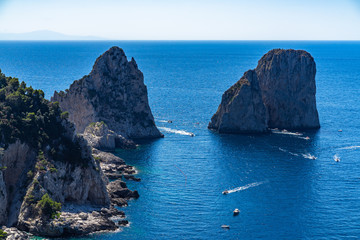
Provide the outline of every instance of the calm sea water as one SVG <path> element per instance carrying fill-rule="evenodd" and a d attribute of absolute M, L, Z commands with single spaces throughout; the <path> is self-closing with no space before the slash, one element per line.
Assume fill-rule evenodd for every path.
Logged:
<path fill-rule="evenodd" d="M 150 104 L 158 126 L 162 128 L 166 138 L 144 143 L 136 150 L 119 150 L 115 153 L 139 169 L 140 183 L 128 182 L 130 188 L 139 190 L 140 198 L 129 202 L 129 207 L 123 209 L 132 225 L 117 233 L 92 235 L 91 239 L 253 239 L 356 239 L 360 237 L 360 42 L 0 42 L 0 67 L 5 74 L 18 77 L 34 87 L 43 89 L 49 99 L 54 90 L 64 90 L 75 80 L 89 73 L 96 58 L 110 47 L 115 45 L 123 48 L 129 58 L 134 57 L 144 74 L 148 88 Z M 272 48 L 294 48 L 310 51 L 317 64 L 317 104 L 322 128 L 316 132 L 304 132 L 302 136 L 275 134 L 259 136 L 221 135 L 207 130 L 207 124 L 220 103 L 222 93 L 238 80 L 246 70 L 255 68 L 260 57 Z M 220 193 L 226 189 L 243 187 L 225 196 Z M 241 209 L 238 217 L 231 216 L 235 208 Z M 221 229 L 222 224 L 230 225 L 230 230 Z M 333 161 L 334 154 L 341 158 L 340 162 Z M 194 133 L 196 137 L 189 137 L 188 132 Z M 315 156 L 316 160 L 310 159 L 308 154 Z M 311 140 L 304 140 L 304 136 L 309 136 Z M 165 123 L 170 119 L 174 123 Z"/>

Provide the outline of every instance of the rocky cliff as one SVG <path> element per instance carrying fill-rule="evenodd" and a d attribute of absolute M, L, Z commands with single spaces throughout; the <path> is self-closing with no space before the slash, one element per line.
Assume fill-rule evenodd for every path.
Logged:
<path fill-rule="evenodd" d="M 305 51 L 299 50 L 291 50 L 275 49 L 270 51 L 259 60 L 258 65 L 255 70 L 248 71 L 244 75 L 238 82 L 225 92 L 218 110 L 212 118 L 208 127 L 222 132 L 235 133 L 254 133 L 265 132 L 268 128 L 295 129 L 301 130 L 306 129 L 315 129 L 320 127 L 316 103 L 316 87 L 315 82 L 316 66 L 313 57 Z"/>
<path fill-rule="evenodd" d="M 69 120 L 76 124 L 76 133 L 83 133 L 85 129 L 90 123 L 97 122 L 103 122 L 114 132 L 126 138 L 158 138 L 163 136 L 156 127 L 148 102 L 147 89 L 144 83 L 144 78 L 134 59 L 128 60 L 123 50 L 117 47 L 113 47 L 97 59 L 90 74 L 74 82 L 66 92 L 55 92 L 51 100 L 59 102 L 62 110 L 69 112 Z"/>
<path fill-rule="evenodd" d="M 110 206 L 110 195 L 107 188 L 108 180 L 101 168 L 99 160 L 94 158 L 91 148 L 83 137 L 75 133 L 75 126 L 67 120 L 68 114 L 61 112 L 59 105 L 46 100 L 42 91 L 27 87 L 24 82 L 20 83 L 16 78 L 6 77 L 0 72 L 0 225 L 13 226 L 17 228 L 37 235 L 55 237 L 70 235 L 80 235 L 103 230 L 116 230 L 118 226 L 110 217 L 124 214 Z M 116 197 L 116 201 L 121 201 L 125 204 L 127 199 L 138 196 L 136 191 L 132 192 L 123 185 L 122 191 L 128 194 L 121 195 L 110 192 L 112 196 Z M 10 228 L 4 228 L 11 235 L 10 240 L 24 234 Z M 122 169 L 130 167 L 122 163 Z M 75 205 L 69 210 L 65 209 L 70 205 Z M 79 208 L 84 208 L 84 212 L 78 212 Z"/>
<path fill-rule="evenodd" d="M 248 70 L 239 81 L 223 94 L 221 103 L 217 111 L 212 118 L 208 128 L 216 129 L 221 133 L 261 133 L 267 131 L 267 122 L 266 109 L 262 100 L 262 97 L 256 73 L 254 70 Z"/>

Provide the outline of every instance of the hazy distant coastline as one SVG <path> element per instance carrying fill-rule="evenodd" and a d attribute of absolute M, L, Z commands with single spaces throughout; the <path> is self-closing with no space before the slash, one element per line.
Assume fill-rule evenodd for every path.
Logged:
<path fill-rule="evenodd" d="M 37 31 L 22 33 L 0 33 L 0 41 L 16 40 L 20 41 L 31 41 L 35 40 L 54 41 L 59 40 L 63 41 L 70 40 L 107 40 L 107 39 L 99 37 L 93 36 L 80 36 L 68 35 L 52 31 L 46 30 L 39 30 L 41 31 Z"/>

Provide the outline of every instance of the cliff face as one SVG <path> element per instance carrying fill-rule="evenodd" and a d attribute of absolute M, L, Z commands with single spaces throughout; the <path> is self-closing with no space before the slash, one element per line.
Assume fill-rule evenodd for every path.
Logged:
<path fill-rule="evenodd" d="M 2 225 L 6 223 L 7 217 L 7 205 L 8 201 L 6 187 L 5 182 L 3 178 L 3 174 L 1 170 L 0 172 L 0 225 Z"/>
<path fill-rule="evenodd" d="M 270 128 L 301 129 L 306 129 L 319 128 L 320 126 L 316 104 L 316 86 L 315 81 L 316 67 L 314 59 L 308 52 L 300 50 L 287 50 L 275 49 L 270 51 L 259 60 L 257 68 L 255 70 L 257 74 L 262 92 L 263 100 L 269 114 L 269 119 L 268 124 Z"/>
<path fill-rule="evenodd" d="M 46 222 L 61 210 L 61 204 L 72 203 L 82 204 L 86 203 L 100 205 L 106 208 L 110 203 L 109 195 L 106 188 L 107 180 L 103 174 L 99 164 L 92 156 L 92 152 L 86 141 L 80 136 L 76 135 L 74 125 L 66 119 L 67 115 L 62 113 L 58 104 L 50 102 L 44 98 L 44 93 L 40 90 L 35 90 L 31 87 L 27 87 L 24 82 L 20 83 L 16 78 L 7 77 L 0 72 L 0 172 L 0 223 L 9 226 L 19 226 L 28 231 L 29 226 L 24 223 L 33 218 L 37 221 L 42 221 Z"/>
<path fill-rule="evenodd" d="M 223 94 L 221 103 L 217 111 L 210 121 L 209 128 L 216 129 L 221 133 L 261 133 L 267 131 L 267 125 L 266 110 L 262 101 L 262 97 L 256 73 L 252 70 L 248 70 L 239 81 Z"/>
<path fill-rule="evenodd" d="M 320 127 L 315 97 L 316 91 L 315 81 L 316 67 L 313 57 L 307 52 L 300 50 L 287 50 L 275 49 L 270 51 L 259 60 L 258 65 L 255 70 L 248 71 L 244 75 L 238 82 L 225 92 L 218 110 L 212 118 L 208 127 L 222 132 L 233 133 L 257 133 L 266 132 L 268 128 L 297 129 L 312 129 Z"/>
<path fill-rule="evenodd" d="M 144 83 L 143 74 L 138 68 L 134 58 L 129 62 L 123 50 L 117 47 L 113 47 L 97 59 L 90 74 L 74 82 L 66 92 L 55 92 L 51 100 L 59 102 L 62 110 L 69 112 L 69 120 L 76 124 L 76 133 L 83 133 L 85 129 L 90 123 L 103 121 L 114 132 L 121 135 L 126 138 L 157 138 L 163 136 L 156 127 L 148 102 L 147 89 Z"/>
<path fill-rule="evenodd" d="M 34 150 L 26 144 L 18 141 L 7 148 L 1 161 L 7 168 L 3 172 L 3 181 L 0 181 L 0 190 L 3 185 L 5 189 L 6 198 L 2 198 L 1 208 L 6 207 L 7 211 L 3 211 L 2 220 L 1 224 L 5 224 L 8 226 L 21 225 L 34 215 L 34 207 L 44 194 L 49 194 L 53 200 L 63 204 L 68 202 L 80 204 L 89 203 L 105 206 L 108 206 L 110 202 L 106 187 L 103 174 L 100 170 L 99 164 L 91 157 L 91 153 L 85 141 L 80 139 L 73 141 L 79 141 L 83 143 L 81 146 L 82 150 L 83 158 L 88 159 L 85 165 L 59 161 L 55 161 L 49 158 L 42 160 L 38 160 Z"/>

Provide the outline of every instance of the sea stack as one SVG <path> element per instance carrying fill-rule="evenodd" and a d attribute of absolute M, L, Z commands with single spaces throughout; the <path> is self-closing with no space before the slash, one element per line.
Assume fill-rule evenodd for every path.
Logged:
<path fill-rule="evenodd" d="M 267 131 L 267 126 L 266 109 L 262 100 L 262 97 L 256 73 L 254 70 L 248 70 L 242 78 L 223 94 L 221 103 L 217 111 L 212 118 L 208 128 L 216 129 L 221 133 L 262 133 Z"/>
<path fill-rule="evenodd" d="M 112 47 L 97 59 L 90 74 L 74 82 L 67 91 L 55 92 L 51 100 L 59 102 L 61 109 L 69 113 L 69 120 L 75 124 L 77 133 L 83 133 L 85 129 L 90 123 L 103 122 L 107 125 L 109 129 L 126 138 L 134 139 L 141 138 L 158 138 L 163 136 L 157 128 L 150 108 L 148 102 L 147 88 L 144 83 L 143 73 L 139 69 L 134 59 L 128 60 L 123 50 L 118 47 Z"/>
<path fill-rule="evenodd" d="M 258 133 L 265 132 L 270 128 L 291 129 L 295 130 L 316 129 L 320 127 L 319 119 L 316 104 L 316 87 L 315 83 L 316 65 L 314 59 L 308 52 L 301 50 L 292 50 L 274 49 L 265 54 L 259 61 L 255 70 L 247 71 L 240 80 L 224 93 L 221 103 L 217 111 L 211 120 L 208 127 L 220 132 L 233 133 Z"/>

